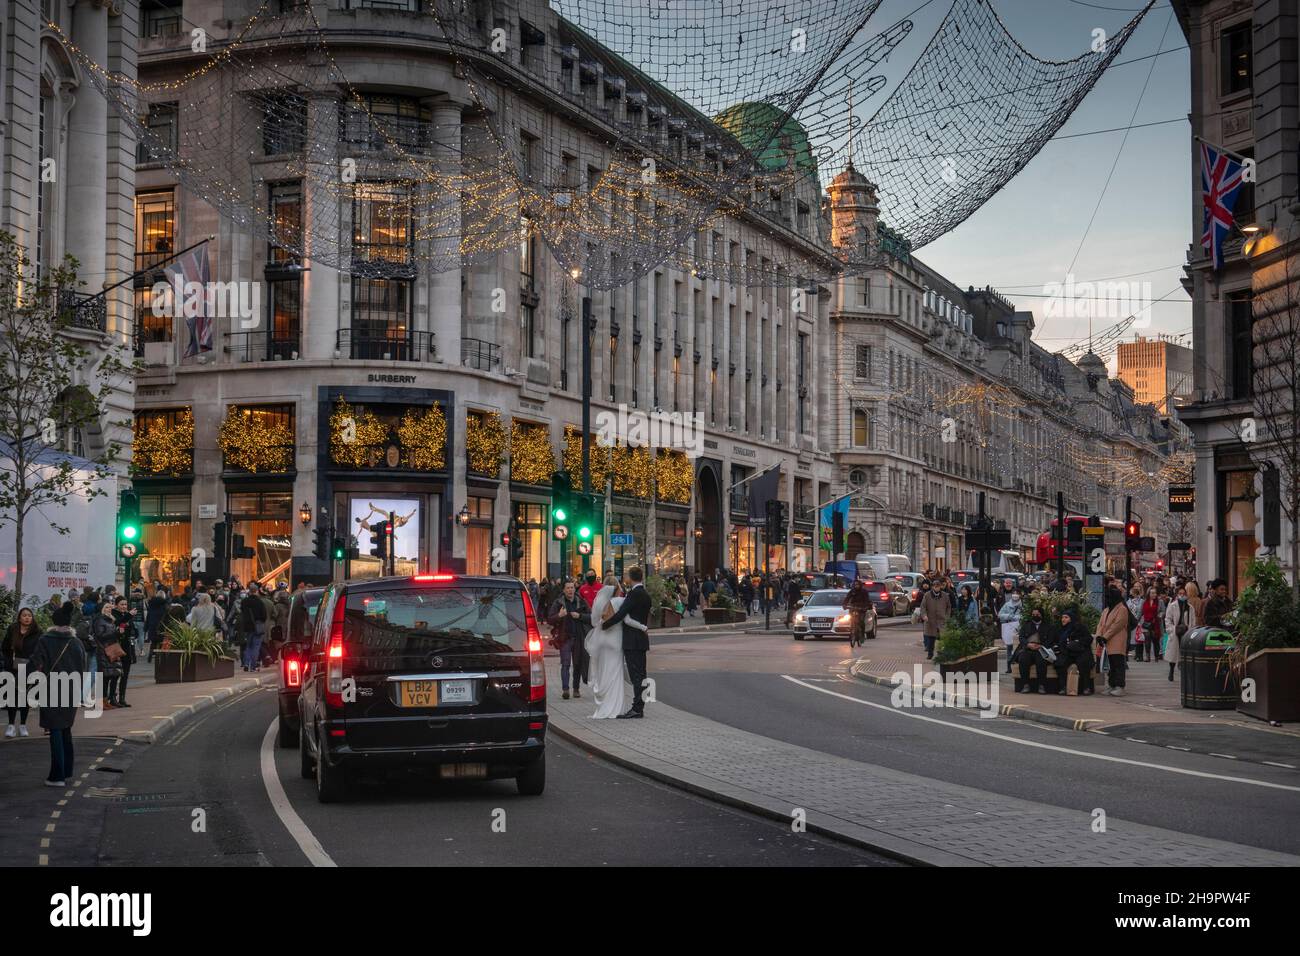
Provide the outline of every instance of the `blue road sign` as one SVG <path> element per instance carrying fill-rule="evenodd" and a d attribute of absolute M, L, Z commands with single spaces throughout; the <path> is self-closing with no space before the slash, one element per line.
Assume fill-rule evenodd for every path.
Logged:
<path fill-rule="evenodd" d="M 634 543 L 634 535 L 630 533 L 611 533 L 609 537 L 611 546 L 632 546 Z"/>

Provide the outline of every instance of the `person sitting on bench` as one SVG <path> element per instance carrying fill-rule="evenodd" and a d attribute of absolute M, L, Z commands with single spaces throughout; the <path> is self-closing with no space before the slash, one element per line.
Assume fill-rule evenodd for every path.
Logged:
<path fill-rule="evenodd" d="M 1077 665 L 1079 676 L 1079 695 L 1091 695 L 1093 691 L 1091 674 L 1093 665 L 1092 637 L 1078 619 L 1078 613 L 1074 608 L 1068 608 L 1061 613 L 1061 624 L 1057 639 L 1057 660 L 1055 665 L 1060 683 L 1058 693 L 1063 695 L 1067 693 L 1069 665 Z"/>
<path fill-rule="evenodd" d="M 1037 693 L 1046 694 L 1047 690 L 1045 685 L 1048 661 L 1042 650 L 1046 647 L 1052 655 L 1056 654 L 1056 635 L 1044 620 L 1042 610 L 1038 608 L 1034 608 L 1029 619 L 1020 626 L 1016 656 L 1021 680 L 1024 684 L 1016 691 L 1022 693 L 1027 691 L 1031 667 L 1035 668 Z"/>

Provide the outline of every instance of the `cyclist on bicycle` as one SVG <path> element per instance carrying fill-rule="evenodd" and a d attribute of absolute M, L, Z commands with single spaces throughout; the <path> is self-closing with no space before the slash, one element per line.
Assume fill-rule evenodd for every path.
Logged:
<path fill-rule="evenodd" d="M 850 647 L 864 642 L 864 630 L 866 613 L 872 606 L 870 594 L 860 579 L 854 581 L 841 606 L 851 612 Z"/>

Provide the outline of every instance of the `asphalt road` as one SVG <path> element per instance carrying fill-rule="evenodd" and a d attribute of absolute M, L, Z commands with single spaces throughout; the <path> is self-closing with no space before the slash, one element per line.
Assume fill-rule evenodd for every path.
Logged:
<path fill-rule="evenodd" d="M 548 740 L 547 791 L 539 798 L 518 797 L 513 781 L 446 783 L 411 779 L 388 786 L 360 786 L 352 800 L 341 804 L 318 804 L 313 782 L 299 778 L 297 750 L 270 750 L 275 772 L 293 814 L 301 821 L 300 838 L 317 840 L 325 856 L 340 866 L 540 865 L 897 865 L 884 858 L 682 793 L 589 756 L 552 736 Z M 260 765 L 266 732 L 276 714 L 274 691 L 261 689 L 214 708 L 161 743 L 137 753 L 120 784 L 125 794 L 94 798 L 106 803 L 99 859 L 105 865 L 302 865 L 310 860 L 275 811 Z"/>
<path fill-rule="evenodd" d="M 792 642 L 787 634 L 752 633 L 741 638 L 719 635 L 709 641 L 656 644 L 649 663 L 659 698 L 668 704 L 741 729 L 842 757 L 1060 807 L 1088 811 L 1101 807 L 1111 816 L 1197 835 L 1300 854 L 1296 808 L 1300 805 L 1300 771 L 1177 751 L 1111 736 L 1084 733 L 1008 718 L 985 719 L 954 709 L 899 710 L 890 705 L 891 689 L 837 676 L 849 654 L 845 641 Z M 1293 788 L 1277 789 L 1229 780 L 1231 776 Z"/>

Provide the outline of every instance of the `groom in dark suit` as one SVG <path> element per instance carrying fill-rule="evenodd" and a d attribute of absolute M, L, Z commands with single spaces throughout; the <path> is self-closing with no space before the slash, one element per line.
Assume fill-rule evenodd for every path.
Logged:
<path fill-rule="evenodd" d="M 622 623 L 622 648 L 629 676 L 634 692 L 633 704 L 629 710 L 619 715 L 619 719 L 642 718 L 644 709 L 642 685 L 646 678 L 646 656 L 649 648 L 648 627 L 652 603 L 643 583 L 643 571 L 638 567 L 631 567 L 625 572 L 629 587 L 620 609 L 605 622 L 605 628 Z"/>

